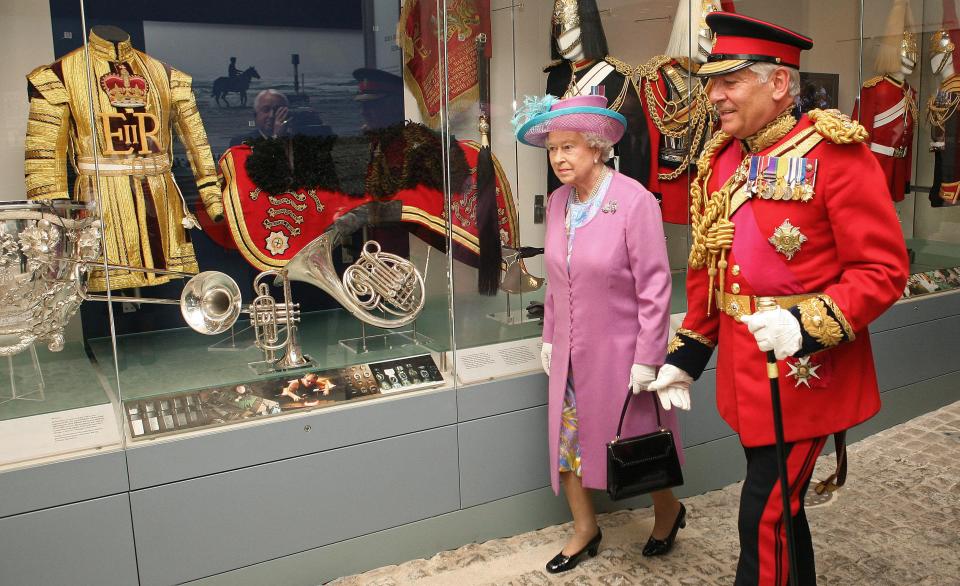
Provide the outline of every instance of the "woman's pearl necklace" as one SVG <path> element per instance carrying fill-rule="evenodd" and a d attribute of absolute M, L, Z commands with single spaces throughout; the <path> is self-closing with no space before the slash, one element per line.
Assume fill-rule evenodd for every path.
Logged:
<path fill-rule="evenodd" d="M 579 192 L 576 187 L 573 188 L 573 192 L 576 203 L 583 204 L 591 200 L 596 194 L 604 180 L 609 172 L 609 168 L 605 165 L 602 165 L 602 168 L 590 191 L 589 196 L 585 199 L 581 199 Z"/>

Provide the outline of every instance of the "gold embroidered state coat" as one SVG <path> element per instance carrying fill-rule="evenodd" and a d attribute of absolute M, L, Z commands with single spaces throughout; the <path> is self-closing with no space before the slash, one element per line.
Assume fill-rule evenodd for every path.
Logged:
<path fill-rule="evenodd" d="M 68 160 L 77 174 L 72 193 L 74 201 L 89 202 L 99 193 L 108 262 L 137 267 L 166 269 L 194 273 L 199 271 L 192 244 L 182 222 L 187 213 L 171 169 L 173 131 L 184 144 L 203 203 L 212 218 L 223 216 L 215 165 L 192 91 L 191 77 L 131 47 L 129 39 L 115 44 L 90 32 L 88 46 L 93 79 L 88 83 L 86 58 L 83 48 L 73 51 L 51 65 L 38 67 L 28 75 L 30 107 L 25 150 L 25 179 L 28 199 L 56 199 L 72 197 L 67 184 Z M 158 285 L 176 276 L 120 270 L 110 270 L 110 289 Z M 93 271 L 88 285 L 91 291 L 106 290 L 104 271 Z"/>

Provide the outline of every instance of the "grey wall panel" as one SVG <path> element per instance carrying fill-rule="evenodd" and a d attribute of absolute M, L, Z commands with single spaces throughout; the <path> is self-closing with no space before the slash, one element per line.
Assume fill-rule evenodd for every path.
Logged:
<path fill-rule="evenodd" d="M 718 439 L 733 434 L 732 430 L 720 416 L 717 409 L 715 392 L 716 378 L 716 370 L 705 370 L 701 377 L 691 386 L 691 411 L 679 411 L 679 418 L 682 442 L 685 447 L 689 447 Z"/>
<path fill-rule="evenodd" d="M 193 584 L 203 586 L 314 586 L 338 577 L 422 557 L 429 557 L 437 552 L 467 544 L 516 534 L 570 521 L 570 514 L 563 496 L 554 496 L 549 487 L 528 492 L 338 543 L 199 580 Z M 735 437 L 729 437 L 697 446 L 687 453 L 687 466 L 684 471 L 686 484 L 674 490 L 679 497 L 703 493 L 743 479 L 745 468 L 743 452 Z M 613 503 L 600 493 L 595 493 L 595 500 L 600 510 L 650 506 L 649 497 L 644 497 Z M 641 544 L 647 535 L 637 535 L 637 539 Z M 696 519 L 698 512 L 690 510 L 691 519 Z M 562 541 L 557 541 L 557 550 L 562 546 Z"/>
<path fill-rule="evenodd" d="M 547 406 L 542 406 L 464 423 L 458 425 L 460 460 L 461 507 L 469 507 L 550 485 L 547 431 Z"/>
<path fill-rule="evenodd" d="M 370 569 L 424 557 L 469 543 L 513 535 L 569 521 L 570 515 L 564 498 L 555 496 L 548 487 L 515 496 L 333 544 L 327 546 L 191 582 L 191 586 L 316 586 L 338 577 L 362 572 Z M 416 583 L 412 577 L 409 583 Z"/>
<path fill-rule="evenodd" d="M 958 369 L 960 363 L 950 359 L 947 352 L 960 346 L 960 315 L 881 332 L 871 336 L 877 372 L 881 391 L 908 385 L 945 374 Z"/>
<path fill-rule="evenodd" d="M 429 392 L 380 398 L 340 408 L 321 409 L 302 416 L 288 416 L 256 424 L 228 427 L 214 432 L 153 443 L 135 443 L 128 451 L 131 489 L 138 489 L 283 459 L 452 424 L 456 421 L 456 394 L 452 388 Z"/>
<path fill-rule="evenodd" d="M 127 492 L 128 484 L 124 454 L 120 450 L 16 470 L 0 474 L 0 518 L 21 513 Z"/>
<path fill-rule="evenodd" d="M 456 428 L 450 426 L 206 477 L 132 492 L 131 497 L 141 581 L 144 586 L 176 584 L 280 557 L 452 511 L 459 507 Z"/>
<path fill-rule="evenodd" d="M 129 586 L 138 584 L 128 497 L 122 494 L 0 519 L 0 584 L 8 586 Z"/>
<path fill-rule="evenodd" d="M 458 421 L 465 421 L 547 404 L 547 376 L 541 372 L 473 385 L 463 386 L 458 389 Z"/>
<path fill-rule="evenodd" d="M 848 434 L 848 442 L 855 442 L 888 428 L 960 400 L 960 372 L 953 372 L 948 374 L 884 392 L 881 395 L 882 406 L 880 412 L 870 420 L 852 429 Z M 832 442 L 827 443 L 832 446 Z"/>
<path fill-rule="evenodd" d="M 960 295 L 955 292 L 916 298 L 912 300 L 905 300 L 896 304 L 871 324 L 870 328 L 871 332 L 878 332 L 942 318 L 960 314 Z"/>

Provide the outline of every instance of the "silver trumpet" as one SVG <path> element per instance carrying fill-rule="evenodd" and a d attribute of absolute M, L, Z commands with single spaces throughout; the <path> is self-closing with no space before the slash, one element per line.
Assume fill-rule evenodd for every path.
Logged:
<path fill-rule="evenodd" d="M 299 304 L 292 303 L 290 281 L 285 271 L 269 270 L 261 273 L 254 279 L 254 289 L 257 295 L 249 306 L 250 321 L 255 333 L 255 345 L 264 352 L 264 361 L 275 370 L 283 370 L 303 367 L 312 363 L 311 359 L 303 353 L 299 340 L 297 324 L 300 320 Z M 283 291 L 283 303 L 278 303 L 270 293 L 270 284 L 266 281 L 270 277 L 280 281 Z"/>

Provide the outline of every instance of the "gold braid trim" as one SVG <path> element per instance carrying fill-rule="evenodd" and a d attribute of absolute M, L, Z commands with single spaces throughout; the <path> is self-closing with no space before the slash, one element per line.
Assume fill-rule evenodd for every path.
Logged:
<path fill-rule="evenodd" d="M 694 331 L 683 328 L 679 328 L 676 333 L 679 335 L 682 335 L 694 340 L 706 346 L 711 348 L 715 346 L 715 343 L 713 342 L 705 336 Z"/>
<path fill-rule="evenodd" d="M 659 76 L 659 70 L 662 66 L 671 62 L 672 58 L 665 55 L 659 55 L 653 57 L 645 63 L 637 67 L 637 72 L 639 76 L 644 78 L 649 81 L 655 82 Z"/>
<path fill-rule="evenodd" d="M 702 153 L 697 162 L 697 176 L 691 185 L 690 191 L 691 197 L 691 223 L 693 234 L 693 242 L 688 260 L 689 268 L 698 269 L 705 267 L 707 257 L 706 240 L 708 227 L 714 223 L 719 216 L 720 206 L 715 204 L 712 209 L 708 209 L 708 204 L 716 200 L 721 199 L 720 192 L 715 193 L 708 203 L 706 197 L 707 185 L 711 171 L 712 161 L 717 152 L 723 148 L 733 138 L 722 131 L 717 131 L 706 144 Z"/>
<path fill-rule="evenodd" d="M 738 187 L 737 183 L 746 179 L 746 167 L 749 163 L 750 156 L 745 157 L 738 168 L 717 192 L 712 193 L 708 201 L 705 195 L 714 155 L 732 138 L 720 130 L 708 142 L 697 164 L 698 172 L 696 180 L 691 184 L 691 223 L 693 234 L 693 242 L 687 264 L 693 269 L 704 268 L 710 253 L 715 254 L 730 245 L 726 241 L 728 233 L 732 244 L 732 224 L 725 215 L 732 190 Z M 797 121 L 787 109 L 753 135 L 745 140 L 751 153 L 757 153 L 774 145 L 790 132 L 796 125 Z"/>
<path fill-rule="evenodd" d="M 835 301 L 830 296 L 822 294 L 817 297 L 832 311 L 834 316 L 839 323 L 847 337 L 848 341 L 853 341 L 856 337 L 853 329 Z"/>
<path fill-rule="evenodd" d="M 798 304 L 798 308 L 801 314 L 801 322 L 805 331 L 824 347 L 832 347 L 837 345 L 843 340 L 843 332 L 838 322 L 829 316 L 825 303 L 820 297 L 814 297 Z"/>
<path fill-rule="evenodd" d="M 63 83 L 57 76 L 49 66 L 41 66 L 36 68 L 27 75 L 27 79 L 48 102 L 55 105 L 64 104 L 69 102 L 69 95 Z"/>
<path fill-rule="evenodd" d="M 712 125 L 709 101 L 701 83 L 697 80 L 688 91 L 682 76 L 670 64 L 673 60 L 670 56 L 660 55 L 652 58 L 646 63 L 636 68 L 637 77 L 633 80 L 637 91 L 645 96 L 648 106 L 648 114 L 661 135 L 675 138 L 688 137 L 690 141 L 689 151 L 678 167 L 667 173 L 658 173 L 658 178 L 662 181 L 672 181 L 684 174 L 695 156 L 695 149 L 702 143 L 708 127 Z M 676 100 L 669 100 L 666 95 L 655 95 L 654 90 L 660 94 L 658 82 L 664 74 L 675 84 L 682 97 Z"/>
<path fill-rule="evenodd" d="M 943 132 L 945 128 L 946 121 L 955 113 L 960 103 L 960 94 L 942 92 L 936 96 L 929 98 L 927 105 L 926 117 L 929 124 Z"/>
<path fill-rule="evenodd" d="M 848 144 L 864 142 L 868 137 L 866 129 L 860 124 L 852 120 L 846 115 L 837 110 L 832 109 L 828 110 L 814 109 L 807 114 L 814 123 L 814 127 L 818 133 L 836 144 Z"/>
<path fill-rule="evenodd" d="M 636 73 L 638 68 L 636 68 L 617 58 L 608 55 L 603 59 L 615 67 L 616 70 L 623 75 L 628 78 L 628 82 Z"/>
<path fill-rule="evenodd" d="M 884 78 L 883 76 L 876 76 L 866 80 L 863 84 L 863 88 L 870 88 L 875 86 L 879 84 Z"/>
<path fill-rule="evenodd" d="M 907 107 L 912 115 L 914 120 L 919 120 L 919 110 L 916 98 L 915 92 L 907 90 L 908 91 L 904 91 L 904 97 Z"/>
<path fill-rule="evenodd" d="M 792 114 L 792 107 L 780 113 L 775 119 L 756 132 L 755 134 L 745 139 L 745 141 L 751 154 L 756 154 L 774 145 L 790 132 L 796 126 L 797 121 Z"/>

